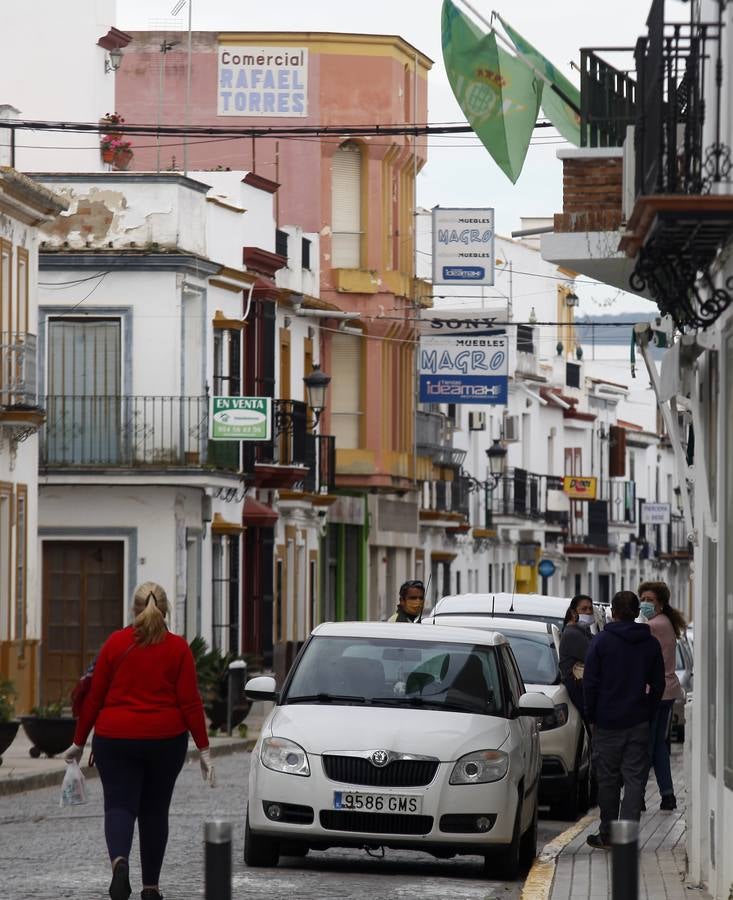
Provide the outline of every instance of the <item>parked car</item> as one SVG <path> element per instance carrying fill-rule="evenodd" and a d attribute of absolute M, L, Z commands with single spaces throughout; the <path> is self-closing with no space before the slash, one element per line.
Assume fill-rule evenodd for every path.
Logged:
<path fill-rule="evenodd" d="M 314 629 L 279 692 L 272 677 L 251 678 L 245 689 L 249 699 L 275 701 L 253 752 L 246 817 L 244 859 L 248 866 L 275 866 L 281 855 L 298 855 L 335 846 L 388 847 L 427 851 L 441 858 L 462 854 L 482 854 L 491 877 L 513 877 L 521 866 L 529 865 L 536 852 L 540 749 L 537 719 L 555 713 L 552 701 L 542 693 L 527 693 L 509 644 L 504 636 L 484 629 L 407 627 L 384 623 L 327 623 Z"/>
<path fill-rule="evenodd" d="M 587 733 L 577 709 L 571 701 L 566 688 L 560 681 L 559 660 L 560 630 L 553 624 L 515 618 L 489 618 L 477 616 L 451 616 L 448 620 L 452 626 L 492 629 L 504 635 L 509 642 L 528 691 L 542 692 L 552 700 L 554 711 L 540 720 L 540 742 L 542 761 L 539 796 L 540 805 L 550 805 L 552 817 L 573 820 L 588 808 L 590 793 L 590 747 Z M 426 619 L 426 624 L 442 622 L 444 617 Z"/>
<path fill-rule="evenodd" d="M 677 641 L 675 670 L 683 690 L 683 697 L 676 700 L 673 706 L 670 735 L 672 740 L 679 742 L 684 742 L 685 736 L 685 704 L 692 694 L 693 686 L 693 651 L 687 636 L 683 635 Z"/>
<path fill-rule="evenodd" d="M 438 601 L 427 617 L 431 618 L 467 615 L 512 617 L 548 623 L 562 629 L 566 613 L 570 603 L 570 598 L 530 594 L 516 594 L 505 592 L 478 594 L 463 594 L 446 596 Z M 594 611 L 597 631 L 602 630 L 605 624 L 605 617 L 600 606 L 594 603 Z"/>

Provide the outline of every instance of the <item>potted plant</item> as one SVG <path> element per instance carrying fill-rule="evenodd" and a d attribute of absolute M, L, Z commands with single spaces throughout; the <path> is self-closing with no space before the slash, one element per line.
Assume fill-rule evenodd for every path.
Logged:
<path fill-rule="evenodd" d="M 19 717 L 23 727 L 32 745 L 29 752 L 32 758 L 38 758 L 43 752 L 50 758 L 68 748 L 73 741 L 76 721 L 73 717 L 64 715 L 64 704 L 62 700 L 31 708 L 31 715 Z"/>
<path fill-rule="evenodd" d="M 120 135 L 104 134 L 101 139 L 100 143 L 103 162 L 112 163 L 118 169 L 126 169 L 134 155 L 132 150 L 130 141 L 124 140 Z"/>
<path fill-rule="evenodd" d="M 17 733 L 20 722 L 14 718 L 15 712 L 15 708 L 14 703 L 17 696 L 13 682 L 8 680 L 0 680 L 0 753 L 1 755 L 11 745 Z M 0 766 L 2 763 L 2 756 L 0 755 Z"/>
<path fill-rule="evenodd" d="M 215 733 L 227 725 L 227 700 L 229 680 L 229 667 L 231 663 L 242 658 L 231 652 L 223 653 L 217 648 L 209 650 L 205 640 L 199 636 L 190 641 L 190 645 L 195 661 L 199 688 L 202 698 L 205 712 L 209 720 L 211 732 Z M 251 707 L 251 702 L 244 697 L 243 686 L 235 683 L 237 694 L 233 701 L 231 727 L 239 726 L 246 717 Z"/>

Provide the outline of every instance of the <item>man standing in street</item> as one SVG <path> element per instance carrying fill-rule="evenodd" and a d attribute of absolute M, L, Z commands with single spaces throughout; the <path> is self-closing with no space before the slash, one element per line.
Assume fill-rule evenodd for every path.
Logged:
<path fill-rule="evenodd" d="M 419 623 L 421 619 L 424 605 L 425 589 L 423 582 L 418 580 L 411 580 L 402 584 L 399 591 L 399 599 L 396 612 L 387 620 L 392 623 Z"/>
<path fill-rule="evenodd" d="M 592 848 L 610 849 L 610 822 L 619 818 L 638 821 L 640 817 L 645 783 L 649 765 L 649 747 L 650 725 L 661 699 L 665 685 L 664 663 L 659 642 L 652 636 L 649 625 L 634 622 L 639 614 L 639 599 L 632 591 L 620 591 L 614 597 L 612 603 L 613 620 L 592 640 L 586 657 L 583 680 L 585 713 L 593 732 L 593 763 L 596 771 L 601 819 L 599 832 L 588 836 L 587 841 Z"/>

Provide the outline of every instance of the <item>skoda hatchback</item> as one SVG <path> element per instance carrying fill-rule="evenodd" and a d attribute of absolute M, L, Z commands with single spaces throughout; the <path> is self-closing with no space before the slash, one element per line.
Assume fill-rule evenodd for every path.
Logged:
<path fill-rule="evenodd" d="M 264 725 L 252 757 L 245 834 L 245 862 L 251 866 L 274 866 L 281 855 L 302 855 L 310 849 L 337 847 L 385 847 L 424 850 L 442 858 L 460 854 L 483 855 L 490 874 L 512 877 L 535 857 L 540 753 L 537 720 L 554 712 L 552 701 L 542 694 L 527 694 L 509 644 L 502 635 L 486 630 L 413 627 L 382 623 L 334 623 L 317 626 L 307 642 L 279 693 L 271 677 L 262 676 L 249 680 L 245 690 L 250 699 L 274 700 L 276 705 Z"/>

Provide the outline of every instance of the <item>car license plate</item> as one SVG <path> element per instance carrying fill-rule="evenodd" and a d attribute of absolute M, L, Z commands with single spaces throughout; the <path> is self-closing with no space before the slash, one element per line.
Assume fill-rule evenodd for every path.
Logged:
<path fill-rule="evenodd" d="M 333 808 L 337 810 L 413 814 L 420 814 L 422 810 L 422 797 L 413 795 L 401 795 L 334 791 Z"/>

